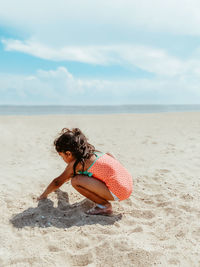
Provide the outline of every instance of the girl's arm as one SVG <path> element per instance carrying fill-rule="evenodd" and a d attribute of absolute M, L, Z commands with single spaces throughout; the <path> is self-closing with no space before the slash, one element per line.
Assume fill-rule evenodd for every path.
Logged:
<path fill-rule="evenodd" d="M 39 200 L 47 198 L 48 194 L 51 194 L 49 193 L 53 192 L 61 186 L 71 178 L 73 174 L 73 164 L 71 164 L 69 163 L 67 167 L 61 175 L 53 180 L 48 186 L 45 191 L 41 194 L 41 196 L 36 199 Z"/>

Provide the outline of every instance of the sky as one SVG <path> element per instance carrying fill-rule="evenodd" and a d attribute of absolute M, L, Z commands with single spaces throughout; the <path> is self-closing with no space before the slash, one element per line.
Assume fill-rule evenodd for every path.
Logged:
<path fill-rule="evenodd" d="M 42 0 L 0 0 L 0 104 L 25 105 L 97 105 L 142 104 L 200 104 L 200 0 L 194 0 L 89 0 Z"/>

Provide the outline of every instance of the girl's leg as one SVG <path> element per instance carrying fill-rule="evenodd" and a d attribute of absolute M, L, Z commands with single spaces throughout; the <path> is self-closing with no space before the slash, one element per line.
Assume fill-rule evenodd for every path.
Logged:
<path fill-rule="evenodd" d="M 105 183 L 95 178 L 86 176 L 84 175 L 77 175 L 71 179 L 71 183 L 72 185 L 78 192 L 94 202 L 104 206 L 106 207 L 103 209 L 96 207 L 96 210 L 92 213 L 89 214 L 107 214 L 112 212 L 112 207 L 108 200 L 114 200 L 114 199 L 110 192 Z"/>

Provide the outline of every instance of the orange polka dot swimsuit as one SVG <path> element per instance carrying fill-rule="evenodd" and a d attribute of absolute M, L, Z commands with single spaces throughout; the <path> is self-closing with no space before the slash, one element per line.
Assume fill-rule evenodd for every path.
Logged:
<path fill-rule="evenodd" d="M 123 200 L 128 198 L 131 194 L 133 189 L 133 181 L 131 176 L 129 172 L 114 158 L 106 154 L 101 153 L 97 155 L 95 152 L 96 158 L 95 160 L 87 170 L 83 172 L 79 172 L 79 174 L 83 174 L 88 176 L 91 177 L 91 176 L 100 180 L 104 182 L 112 194 L 114 194 L 119 200 Z"/>

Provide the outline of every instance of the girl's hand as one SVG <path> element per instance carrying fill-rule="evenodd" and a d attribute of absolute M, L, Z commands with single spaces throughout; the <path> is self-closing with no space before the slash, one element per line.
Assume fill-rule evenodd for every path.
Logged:
<path fill-rule="evenodd" d="M 41 196 L 37 198 L 37 201 L 39 201 L 43 199 L 46 199 L 47 197 L 47 196 L 42 194 Z"/>
<path fill-rule="evenodd" d="M 73 166 L 74 162 L 72 160 L 72 162 L 68 164 L 68 165 L 64 171 L 60 176 L 56 178 L 52 181 L 41 195 L 41 196 L 37 198 L 38 201 L 44 199 L 46 199 L 48 195 L 52 192 L 53 192 L 57 189 L 64 183 L 70 179 L 73 175 Z"/>

